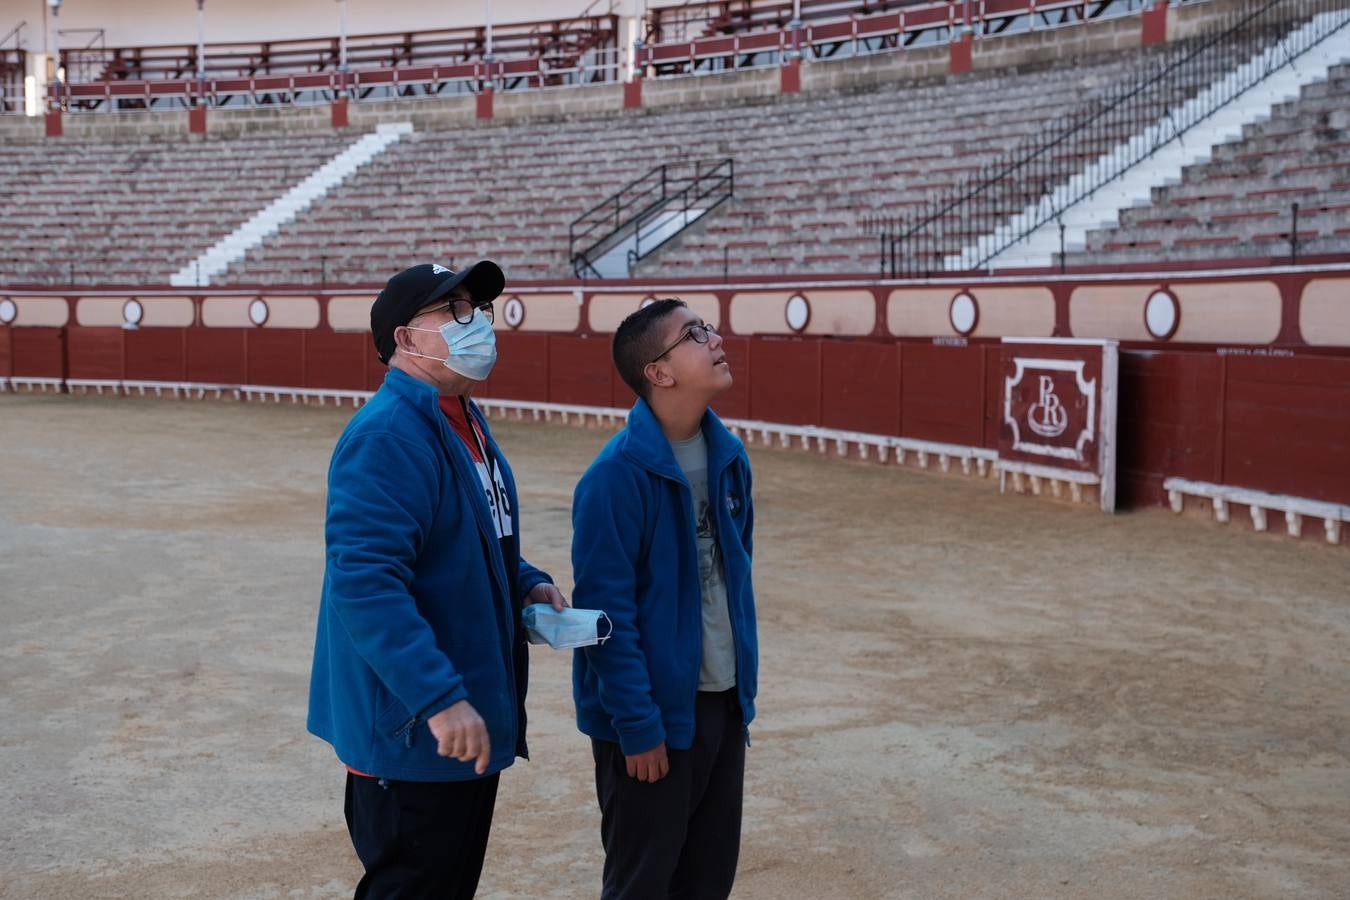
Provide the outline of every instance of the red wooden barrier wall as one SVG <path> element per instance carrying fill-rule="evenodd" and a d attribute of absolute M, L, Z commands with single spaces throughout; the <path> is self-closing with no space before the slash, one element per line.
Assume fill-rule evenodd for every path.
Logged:
<path fill-rule="evenodd" d="M 11 375 L 39 378 L 65 378 L 66 350 L 66 329 L 51 327 L 34 327 L 23 331 L 21 336 L 13 329 L 5 329 L 11 333 Z"/>
<path fill-rule="evenodd" d="M 1350 500 L 1350 357 L 1307 350 L 1217 352 L 1212 348 L 1126 349 L 1120 355 L 1118 490 L 1120 506 L 1156 504 L 1164 501 L 1163 479 L 1172 476 L 1343 503 Z M 988 448 L 997 447 L 1001 414 L 1000 344 L 989 340 L 957 345 L 925 339 L 842 339 L 830 337 L 728 337 L 724 345 L 736 376 L 734 388 L 716 403 L 725 417 L 806 425 Z M 0 328 L 0 376 L 290 386 L 344 390 L 376 390 L 385 374 L 367 334 L 295 329 L 86 327 L 72 324 L 64 328 Z M 499 337 L 500 363 L 480 393 L 487 397 L 606 407 L 626 407 L 633 395 L 613 370 L 607 336 L 502 332 Z"/>
<path fill-rule="evenodd" d="M 161 381 L 178 382 L 187 380 L 187 328 L 157 328 L 122 331 L 126 357 L 126 379 L 134 381 Z"/>

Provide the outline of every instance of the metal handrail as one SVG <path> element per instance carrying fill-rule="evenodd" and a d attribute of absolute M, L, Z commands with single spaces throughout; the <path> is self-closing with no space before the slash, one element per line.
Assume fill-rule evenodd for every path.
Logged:
<path fill-rule="evenodd" d="M 27 21 L 22 21 L 1 39 L 0 37 L 0 48 L 3 48 L 4 44 L 9 41 L 11 37 L 16 38 L 14 50 L 22 50 L 22 29 L 27 26 Z"/>
<path fill-rule="evenodd" d="M 569 255 L 574 273 L 579 277 L 585 277 L 584 271 L 596 272 L 593 262 L 605 250 L 660 211 L 668 208 L 676 198 L 683 197 L 687 205 L 687 192 L 708 178 L 721 177 L 718 173 L 725 166 L 730 174 L 733 170 L 732 159 L 719 160 L 708 169 L 703 162 L 694 161 L 692 174 L 686 175 L 690 163 L 659 165 L 626 184 L 611 196 L 589 208 L 569 224 Z"/>
<path fill-rule="evenodd" d="M 971 258 L 965 268 L 977 269 L 1159 149 L 1346 23 L 1320 14 L 1346 9 L 1348 0 L 1270 0 L 1257 7 L 1230 11 L 1209 34 L 1192 40 L 1184 52 L 1160 70 L 1117 85 L 1084 108 L 1067 114 L 1029 143 L 1005 153 L 953 187 L 926 201 L 919 214 L 898 217 L 904 224 L 895 231 L 883 232 L 881 273 L 914 278 L 947 269 L 949 257 Z M 1306 21 L 1316 24 L 1298 46 L 1283 46 L 1286 58 L 1255 69 L 1245 63 L 1290 36 Z M 1175 119 L 1184 102 L 1222 84 L 1210 101 L 1184 121 Z M 1091 159 L 1100 163 L 1094 177 L 1089 177 L 1083 165 Z M 1018 214 L 1035 209 L 1018 228 L 1011 223 Z M 1220 81 L 1236 71 L 1236 84 Z"/>
<path fill-rule="evenodd" d="M 721 191 L 721 195 L 700 214 L 705 215 L 729 199 L 734 198 L 734 159 L 726 158 L 718 163 L 708 172 L 696 175 L 695 180 L 670 198 L 669 202 L 660 208 L 649 210 L 638 217 L 634 227 L 634 247 L 629 250 L 627 256 L 630 273 L 634 264 L 649 255 L 675 235 L 669 235 L 646 249 L 642 249 L 642 227 L 661 213 L 669 211 L 677 200 L 684 220 L 681 230 L 689 225 L 689 213 L 699 202 Z M 704 183 L 710 181 L 712 185 L 694 193 L 692 200 L 690 195 Z M 726 174 L 718 175 L 719 171 L 725 168 Z"/>

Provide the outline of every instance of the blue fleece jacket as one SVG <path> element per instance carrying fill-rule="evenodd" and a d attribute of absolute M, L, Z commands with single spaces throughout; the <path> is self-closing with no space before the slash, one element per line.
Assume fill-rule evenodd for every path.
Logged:
<path fill-rule="evenodd" d="M 573 685 L 579 729 L 594 738 L 618 742 L 626 756 L 643 752 L 665 742 L 670 749 L 689 749 L 695 730 L 694 712 L 702 654 L 702 602 L 693 493 L 654 414 L 646 402 L 640 399 L 629 414 L 627 427 L 609 441 L 581 479 L 574 493 L 573 524 L 574 607 L 605 610 L 614 624 L 612 639 L 574 652 Z M 709 504 L 716 510 L 716 536 L 720 547 L 736 652 L 737 688 L 745 727 L 754 718 L 758 656 L 751 568 L 753 517 L 750 464 L 743 445 L 709 410 L 701 423 L 708 447 Z"/>
<path fill-rule="evenodd" d="M 476 405 L 471 408 L 498 463 L 506 489 L 514 536 L 501 541 L 470 454 L 441 411 L 437 389 L 393 369 L 368 404 L 355 414 L 336 444 L 329 471 L 326 525 L 326 563 L 310 689 L 308 730 L 332 744 L 342 762 L 364 773 L 398 780 L 455 781 L 476 778 L 472 764 L 438 756 L 426 718 L 466 698 L 486 722 L 491 744 L 490 776 L 526 754 L 523 706 L 526 673 L 519 626 L 519 600 L 537 584 L 551 579 L 519 557 L 519 520 L 513 476 Z"/>

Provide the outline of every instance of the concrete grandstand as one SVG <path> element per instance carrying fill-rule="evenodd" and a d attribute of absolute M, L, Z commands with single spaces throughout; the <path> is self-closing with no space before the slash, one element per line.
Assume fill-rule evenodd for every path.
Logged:
<path fill-rule="evenodd" d="M 13 173 L 4 200 L 24 212 L 7 238 L 0 278 L 11 284 L 319 284 L 379 281 L 390 253 L 446 258 L 496 256 L 519 278 L 554 279 L 603 274 L 568 238 L 568 225 L 593 208 L 615 203 L 608 276 L 659 277 L 885 273 L 911 215 L 969 193 L 1023 149 L 1101 106 L 1114 89 L 1183 66 L 1203 47 L 1224 72 L 1244 62 L 1244 44 L 1214 36 L 1235 22 L 1234 5 L 1216 1 L 1168 9 L 1162 32 L 1123 3 L 981 9 L 977 17 L 964 4 L 904 5 L 892 14 L 874 4 L 808 3 L 783 22 L 784 4 L 750 4 L 733 16 L 719 4 L 655 6 L 641 19 L 591 5 L 573 19 L 497 26 L 497 44 L 481 24 L 406 35 L 400 44 L 383 34 L 345 39 L 297 38 L 253 46 L 242 43 L 108 49 L 65 53 L 67 81 L 53 83 L 47 120 L 65 134 L 43 141 L 32 118 L 0 115 L 3 165 Z M 1342 74 L 1324 82 L 1312 71 L 1301 82 L 1309 96 L 1280 109 L 1281 134 L 1316 159 L 1319 175 L 1295 197 L 1281 180 L 1310 169 L 1300 154 L 1283 169 L 1251 165 L 1252 151 L 1226 144 L 1217 156 L 1247 163 L 1188 170 L 1184 186 L 1151 183 L 1163 204 L 1158 210 L 1125 209 L 1118 229 L 1094 219 L 1091 242 L 1070 239 L 1062 265 L 1270 258 L 1297 233 L 1305 256 L 1350 253 L 1343 218 L 1346 185 L 1335 173 L 1347 138 Z M 659 166 L 715 163 L 724 158 L 735 164 L 729 204 L 634 248 L 638 209 L 620 208 L 622 190 Z M 356 142 L 352 132 L 399 121 L 413 122 L 413 134 L 386 143 L 274 216 L 267 209 Z M 1260 24 L 1267 44 L 1306 15 L 1336 13 L 1336 4 L 1269 5 Z M 978 229 L 1005 231 L 1017 204 L 998 197 L 996 222 L 941 224 L 950 255 Z M 1195 79 L 1169 77 L 1162 86 L 1164 109 L 1187 103 L 1207 86 Z M 1092 154 L 1110 141 L 1132 143 L 1141 124 L 1118 116 L 1093 136 Z M 1036 265 L 1035 258 L 966 253 L 942 267 Z M 1274 198 L 1301 199 L 1304 223 L 1292 232 Z M 620 48 L 619 34 L 684 41 Z M 1260 104 L 1239 113 L 1253 129 L 1271 112 Z"/>

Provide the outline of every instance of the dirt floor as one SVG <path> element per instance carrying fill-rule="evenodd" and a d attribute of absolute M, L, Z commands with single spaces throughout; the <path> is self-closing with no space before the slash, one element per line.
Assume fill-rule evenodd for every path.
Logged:
<path fill-rule="evenodd" d="M 1350 551 L 1146 511 L 1109 517 L 1087 508 L 997 493 L 993 482 L 754 448 L 761 662 L 759 718 L 754 725 L 737 898 L 1350 898 Z M 324 476 L 331 447 L 352 410 L 207 401 L 0 395 L 0 771 L 0 897 L 312 898 L 348 896 L 360 872 L 342 823 L 342 771 L 328 747 L 305 732 L 306 692 L 322 563 Z M 506 771 L 479 897 L 594 897 L 602 859 L 588 745 L 572 723 L 568 655 L 534 646 L 530 696 L 533 760 Z M 500 423 L 494 427 L 520 478 L 525 552 L 567 588 L 570 488 L 608 432 L 557 425 Z"/>

